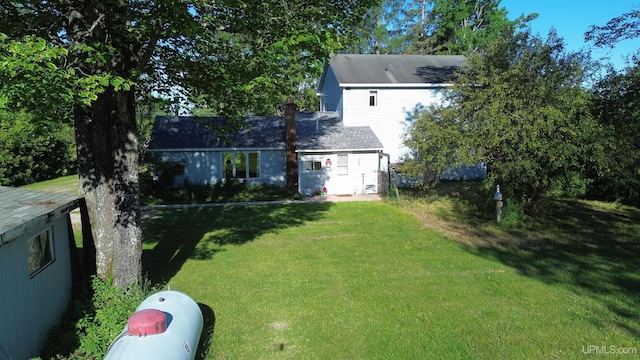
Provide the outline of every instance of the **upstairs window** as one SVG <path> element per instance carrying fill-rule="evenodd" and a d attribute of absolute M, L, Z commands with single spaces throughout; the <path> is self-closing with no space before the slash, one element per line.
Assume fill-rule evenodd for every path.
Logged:
<path fill-rule="evenodd" d="M 377 91 L 372 90 L 371 92 L 370 90 L 369 101 L 369 105 L 373 107 L 373 106 L 377 106 Z"/>

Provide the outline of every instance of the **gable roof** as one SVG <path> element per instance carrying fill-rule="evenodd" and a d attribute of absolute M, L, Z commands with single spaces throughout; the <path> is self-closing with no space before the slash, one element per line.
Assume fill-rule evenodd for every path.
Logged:
<path fill-rule="evenodd" d="M 215 130 L 206 127 L 210 124 L 225 125 L 226 119 L 220 117 L 162 116 L 157 116 L 155 122 L 148 149 L 153 150 L 172 150 L 251 149 L 285 149 L 285 122 L 283 116 L 253 116 L 241 119 L 247 124 L 247 128 L 229 136 L 231 142 L 227 143 L 217 135 Z M 296 117 L 296 145 L 298 151 L 359 150 L 382 150 L 383 146 L 370 127 L 363 126 L 357 127 L 344 127 L 337 113 L 331 112 L 297 112 Z"/>
<path fill-rule="evenodd" d="M 466 66 L 466 57 L 459 55 L 373 55 L 351 54 L 332 55 L 329 64 L 341 87 L 375 84 L 377 86 L 419 86 L 441 84 L 450 84 L 455 78 L 455 72 Z"/>

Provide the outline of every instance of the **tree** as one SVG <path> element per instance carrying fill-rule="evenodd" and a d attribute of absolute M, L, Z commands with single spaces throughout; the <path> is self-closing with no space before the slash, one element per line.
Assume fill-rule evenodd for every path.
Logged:
<path fill-rule="evenodd" d="M 581 87 L 585 77 L 584 66 L 588 65 L 588 59 L 582 53 L 565 53 L 562 40 L 552 31 L 546 41 L 525 31 L 495 42 L 483 55 L 476 54 L 469 57 L 469 67 L 459 75 L 457 83 L 447 97 L 446 104 L 419 111 L 407 135 L 406 145 L 415 150 L 415 160 L 410 164 L 414 173 L 438 175 L 448 165 L 471 165 L 485 160 L 489 168 L 488 185 L 500 184 L 507 194 L 531 210 L 539 199 L 558 181 L 582 172 L 588 159 L 592 159 L 598 150 L 594 145 L 599 129 L 597 122 L 590 116 L 588 93 Z"/>
<path fill-rule="evenodd" d="M 379 5 L 372 8 L 366 13 L 362 26 L 356 30 L 357 36 L 357 41 L 347 50 L 351 53 L 366 54 L 400 54 L 408 44 L 406 36 L 407 29 L 414 20 L 416 1 L 406 0 L 384 0 Z M 422 3 L 427 1 L 421 0 Z"/>
<path fill-rule="evenodd" d="M 74 173 L 75 150 L 73 146 L 73 128 L 63 123 L 39 123 L 34 121 L 32 116 L 24 112 L 10 113 L 0 110 L 0 185 L 9 186 L 18 186 Z"/>
<path fill-rule="evenodd" d="M 523 15 L 512 21 L 507 18 L 507 10 L 500 6 L 500 0 L 383 0 L 379 7 L 372 8 L 366 16 L 363 27 L 358 30 L 358 42 L 351 48 L 351 52 L 377 54 L 447 54 L 466 55 L 482 50 L 502 36 L 523 27 L 530 21 L 536 18 L 537 14 Z"/>
<path fill-rule="evenodd" d="M 88 0 L 24 1 L 20 2 L 1 0 L 0 33 L 6 34 L 16 45 L 35 43 L 55 53 L 47 63 L 53 76 L 59 76 L 50 85 L 46 76 L 39 81 L 21 76 L 21 70 L 3 73 L 4 105 L 14 110 L 21 108 L 40 108 L 50 118 L 69 119 L 69 104 L 73 105 L 72 117 L 75 128 L 81 191 L 86 199 L 96 247 L 98 276 L 113 279 L 116 285 L 123 286 L 141 278 L 141 239 L 138 184 L 138 138 L 136 124 L 136 83 L 149 83 L 159 95 L 182 91 L 188 96 L 201 97 L 222 114 L 238 115 L 249 111 L 260 112 L 275 107 L 282 90 L 289 91 L 305 70 L 319 67 L 317 59 L 340 47 L 350 34 L 350 29 L 359 22 L 372 1 L 351 1 L 311 2 L 298 0 L 256 3 L 232 0 L 217 2 L 200 1 Z M 48 91 L 37 91 L 47 96 L 36 99 L 30 91 L 33 84 L 38 88 L 49 87 Z M 54 100 L 61 97 L 60 107 Z M 66 82 L 71 87 L 57 86 Z"/>
<path fill-rule="evenodd" d="M 634 10 L 612 19 L 603 26 L 592 25 L 585 34 L 585 40 L 594 42 L 595 46 L 599 46 L 612 47 L 619 42 L 640 37 L 640 11 Z"/>
<path fill-rule="evenodd" d="M 486 48 L 506 34 L 512 33 L 516 28 L 523 26 L 529 21 L 533 19 L 536 15 L 523 16 L 513 21 L 507 19 L 507 10 L 500 6 L 500 0 L 433 0 L 433 4 L 429 11 L 425 12 L 426 3 L 422 5 L 421 20 L 415 23 L 408 35 L 412 45 L 404 52 L 423 54 L 442 54 L 469 55 Z"/>
<path fill-rule="evenodd" d="M 610 69 L 603 79 L 595 84 L 592 89 L 594 99 L 592 111 L 604 129 L 600 137 L 607 154 L 604 170 L 595 166 L 590 169 L 592 176 L 596 179 L 590 187 L 590 194 L 609 200 L 615 200 L 638 205 L 640 201 L 640 166 L 640 141 L 638 135 L 640 131 L 640 104 L 638 100 L 640 95 L 640 64 L 636 52 L 635 64 L 631 64 L 625 69 L 620 72 Z M 593 41 L 596 46 L 605 47 L 612 47 L 619 42 L 640 37 L 640 11 L 634 10 L 612 19 L 603 26 L 592 26 L 585 34 L 586 41 Z"/>
<path fill-rule="evenodd" d="M 627 68 L 623 73 L 611 72 L 593 86 L 592 91 L 594 98 L 592 108 L 593 116 L 599 121 L 603 130 L 599 136 L 606 155 L 602 162 L 597 163 L 589 169 L 592 177 L 595 181 L 590 185 L 589 190 L 590 195 L 609 200 L 614 200 L 636 205 L 640 203 L 640 148 L 640 94 L 640 67 L 636 66 Z M 606 166 L 596 166 L 604 162 Z"/>

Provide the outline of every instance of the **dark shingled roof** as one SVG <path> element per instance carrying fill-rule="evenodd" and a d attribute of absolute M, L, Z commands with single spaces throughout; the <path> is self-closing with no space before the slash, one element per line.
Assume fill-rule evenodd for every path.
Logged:
<path fill-rule="evenodd" d="M 226 143 L 216 135 L 216 131 L 207 128 L 207 124 L 215 124 L 222 125 L 227 121 L 221 117 L 157 116 L 148 148 L 152 150 L 182 149 L 249 148 L 260 148 L 285 149 L 285 135 L 284 116 L 253 116 L 242 119 L 249 126 L 230 136 L 230 142 Z M 317 112 L 309 113 L 301 112 L 296 114 L 296 143 L 298 151 L 337 150 L 382 150 L 383 146 L 370 127 L 344 127 L 337 113 L 331 112 Z"/>
<path fill-rule="evenodd" d="M 340 84 L 418 84 L 422 83 L 429 84 L 436 84 L 451 83 L 455 78 L 455 72 L 466 66 L 466 57 L 459 55 L 376 55 L 343 54 L 330 56 L 330 64 Z"/>

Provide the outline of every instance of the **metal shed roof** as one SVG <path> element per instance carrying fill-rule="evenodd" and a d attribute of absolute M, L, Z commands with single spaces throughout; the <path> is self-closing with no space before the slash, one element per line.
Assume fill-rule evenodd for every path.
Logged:
<path fill-rule="evenodd" d="M 228 149 L 232 148 L 243 149 L 285 149 L 285 122 L 283 116 L 255 116 L 243 118 L 248 127 L 230 136 L 230 142 L 225 142 L 217 136 L 216 131 L 206 128 L 208 124 L 224 125 L 226 119 L 218 117 L 203 117 L 199 118 L 187 116 L 174 117 L 170 116 L 157 116 L 149 145 L 149 150 L 165 150 Z M 370 127 L 344 127 L 337 113 L 331 112 L 297 112 L 296 117 L 296 146 L 298 151 L 339 150 L 381 150 L 383 146 Z"/>
<path fill-rule="evenodd" d="M 79 202 L 80 196 L 67 193 L 61 193 L 34 191 L 16 188 L 0 186 L 0 212 L 2 215 L 0 218 L 0 247 L 5 244 L 14 240 L 34 227 L 44 226 L 56 218 L 70 212 L 79 206 Z"/>
<path fill-rule="evenodd" d="M 341 86 L 353 86 L 371 84 L 403 86 L 403 85 L 436 84 L 444 84 L 451 83 L 455 78 L 455 72 L 466 66 L 466 57 L 459 55 L 373 55 L 351 54 L 332 55 L 329 63 L 335 74 Z"/>

